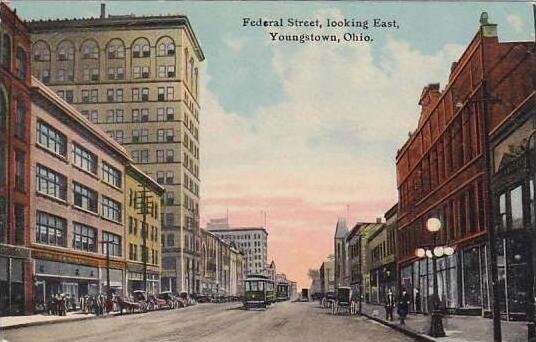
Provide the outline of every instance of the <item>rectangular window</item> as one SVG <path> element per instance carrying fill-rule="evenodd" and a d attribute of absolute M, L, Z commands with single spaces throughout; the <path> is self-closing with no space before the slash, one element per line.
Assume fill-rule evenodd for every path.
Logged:
<path fill-rule="evenodd" d="M 139 79 L 141 76 L 141 70 L 140 66 L 134 66 L 133 69 L 133 78 L 135 79 Z"/>
<path fill-rule="evenodd" d="M 73 249 L 81 250 L 88 252 L 97 252 L 97 240 L 96 242 L 97 231 L 96 229 L 86 225 L 80 223 L 74 222 L 73 225 L 74 226 L 73 233 Z"/>
<path fill-rule="evenodd" d="M 158 129 L 157 132 L 157 141 L 159 142 L 163 142 L 164 140 L 165 134 L 165 130 L 163 129 Z"/>
<path fill-rule="evenodd" d="M 156 174 L 156 179 L 159 184 L 164 184 L 164 172 L 162 171 L 157 171 Z"/>
<path fill-rule="evenodd" d="M 50 245 L 61 246 L 65 246 L 66 227 L 67 225 L 66 220 L 60 217 L 43 212 L 38 211 L 36 219 L 36 242 Z"/>
<path fill-rule="evenodd" d="M 524 227 L 523 207 L 522 190 L 522 186 L 518 186 L 510 192 L 511 215 L 512 229 L 519 229 Z"/>
<path fill-rule="evenodd" d="M 121 204 L 118 202 L 111 199 L 107 197 L 103 196 L 102 203 L 102 216 L 110 220 L 117 221 L 115 222 L 120 222 L 121 220 Z"/>
<path fill-rule="evenodd" d="M 139 122 L 140 120 L 140 114 L 139 109 L 132 109 L 132 122 Z"/>
<path fill-rule="evenodd" d="M 146 78 L 145 79 L 149 78 L 149 67 L 147 66 L 143 66 L 142 69 L 142 78 Z"/>
<path fill-rule="evenodd" d="M 158 67 L 158 77 L 161 78 L 165 78 L 166 76 L 166 66 L 161 65 L 161 66 Z"/>
<path fill-rule="evenodd" d="M 103 253 L 105 256 L 108 252 L 110 256 L 121 257 L 121 237 L 118 235 L 106 232 L 103 231 L 102 236 L 103 242 Z"/>
<path fill-rule="evenodd" d="M 139 92 L 139 88 L 133 88 L 132 91 L 132 101 L 138 101 L 140 100 L 139 96 L 140 94 Z"/>
<path fill-rule="evenodd" d="M 140 162 L 143 163 L 148 163 L 149 161 L 149 151 L 147 150 L 141 150 L 140 153 Z"/>
<path fill-rule="evenodd" d="M 142 108 L 141 111 L 141 122 L 148 122 L 149 120 L 149 112 L 148 108 Z"/>
<path fill-rule="evenodd" d="M 112 89 L 107 89 L 107 101 L 110 102 L 114 102 L 114 90 Z"/>
<path fill-rule="evenodd" d="M 22 140 L 24 140 L 26 136 L 26 106 L 24 102 L 20 100 L 17 100 L 17 109 L 15 121 L 15 136 Z"/>
<path fill-rule="evenodd" d="M 165 101 L 165 88 L 163 87 L 159 87 L 158 90 L 158 101 Z"/>
<path fill-rule="evenodd" d="M 73 144 L 73 164 L 81 168 L 82 169 L 94 174 L 97 174 L 97 165 L 98 163 L 96 155 L 90 152 L 77 144 Z"/>
<path fill-rule="evenodd" d="M 167 97 L 166 99 L 167 101 L 174 100 L 174 88 L 172 87 L 167 87 L 166 92 L 166 97 Z"/>
<path fill-rule="evenodd" d="M 158 108 L 157 111 L 157 121 L 164 121 L 165 117 L 165 113 L 164 108 Z"/>
<path fill-rule="evenodd" d="M 145 102 L 149 101 L 149 88 L 142 88 L 142 101 Z"/>
<path fill-rule="evenodd" d="M 173 142 L 174 138 L 174 134 L 173 129 L 167 129 L 166 132 L 166 141 L 169 142 Z"/>
<path fill-rule="evenodd" d="M 89 103 L 90 99 L 89 92 L 89 90 L 85 89 L 81 91 L 81 99 L 82 103 Z"/>
<path fill-rule="evenodd" d="M 170 163 L 174 162 L 174 151 L 170 149 L 168 150 L 166 150 L 166 162 Z"/>
<path fill-rule="evenodd" d="M 44 194 L 54 197 L 59 199 L 66 200 L 67 192 L 67 178 L 59 173 L 56 172 L 44 166 L 37 164 L 36 171 L 36 179 L 37 191 Z"/>
<path fill-rule="evenodd" d="M 92 89 L 91 92 L 91 102 L 93 103 L 97 103 L 98 101 L 98 89 Z"/>
<path fill-rule="evenodd" d="M 73 90 L 66 90 L 65 94 L 65 98 L 66 102 L 70 103 L 70 104 L 74 102 L 74 95 Z"/>
<path fill-rule="evenodd" d="M 91 110 L 90 121 L 93 123 L 98 123 L 98 111 L 96 110 Z"/>
<path fill-rule="evenodd" d="M 121 188 L 122 182 L 122 175 L 120 171 L 105 162 L 104 161 L 102 167 L 103 179 L 104 181 L 116 187 Z"/>
<path fill-rule="evenodd" d="M 115 133 L 115 138 L 118 143 L 123 144 L 123 131 L 121 130 L 116 130 Z"/>
<path fill-rule="evenodd" d="M 119 80 L 123 80 L 125 77 L 125 72 L 123 67 L 118 67 L 117 70 L 117 79 Z"/>
<path fill-rule="evenodd" d="M 66 144 L 67 140 L 65 135 L 64 135 L 54 128 L 46 123 L 42 121 L 37 121 L 37 138 L 38 144 L 47 149 L 55 153 L 65 157 L 66 155 Z"/>
<path fill-rule="evenodd" d="M 174 119 L 174 108 L 172 107 L 167 107 L 166 110 L 166 120 L 169 121 L 173 121 Z"/>
<path fill-rule="evenodd" d="M 158 163 L 163 163 L 164 161 L 164 150 L 156 150 L 157 160 Z"/>
<path fill-rule="evenodd" d="M 25 153 L 21 151 L 16 151 L 15 154 L 15 189 L 19 192 L 24 192 L 25 190 L 25 168 L 26 162 L 25 157 Z"/>
<path fill-rule="evenodd" d="M 167 76 L 168 78 L 172 78 L 175 77 L 175 66 L 173 65 L 169 66 L 167 66 Z"/>
<path fill-rule="evenodd" d="M 98 212 L 98 196 L 97 192 L 93 190 L 78 183 L 74 182 L 73 192 L 74 194 L 74 205 L 86 210 L 96 213 Z"/>
<path fill-rule="evenodd" d="M 122 123 L 124 120 L 124 113 L 123 109 L 116 109 L 115 112 L 115 122 L 118 123 Z"/>
<path fill-rule="evenodd" d="M 20 204 L 15 204 L 15 210 L 14 214 L 15 218 L 15 244 L 18 245 L 24 245 L 25 240 L 24 237 L 26 220 L 25 217 L 25 206 Z"/>
<path fill-rule="evenodd" d="M 174 175 L 173 171 L 167 171 L 166 174 L 166 184 L 173 184 L 174 182 Z"/>
<path fill-rule="evenodd" d="M 115 98 L 116 102 L 122 102 L 123 100 L 123 89 L 116 89 L 115 94 Z"/>

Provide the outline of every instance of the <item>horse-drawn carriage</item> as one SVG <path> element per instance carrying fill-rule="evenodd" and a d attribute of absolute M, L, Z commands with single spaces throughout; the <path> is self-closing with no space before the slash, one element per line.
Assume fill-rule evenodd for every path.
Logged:
<path fill-rule="evenodd" d="M 344 311 L 350 313 L 351 303 L 351 288 L 349 287 L 340 287 L 336 289 L 335 298 L 333 302 L 332 309 L 332 314 L 339 314 L 339 312 Z"/>

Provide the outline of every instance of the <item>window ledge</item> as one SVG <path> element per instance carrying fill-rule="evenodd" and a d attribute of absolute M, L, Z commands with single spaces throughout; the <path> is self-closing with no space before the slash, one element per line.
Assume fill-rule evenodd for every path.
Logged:
<path fill-rule="evenodd" d="M 84 212 L 96 217 L 100 217 L 101 216 L 97 213 L 99 212 L 94 212 L 84 208 L 78 206 L 74 204 L 73 203 L 72 208 L 73 208 L 80 211 Z"/>
<path fill-rule="evenodd" d="M 36 193 L 37 196 L 43 197 L 58 203 L 64 205 L 68 206 L 69 204 L 66 200 L 41 192 L 37 190 Z"/>
<path fill-rule="evenodd" d="M 106 185 L 120 192 L 121 193 L 123 193 L 123 189 L 112 184 L 108 182 L 103 179 L 101 179 L 101 182 Z"/>
<path fill-rule="evenodd" d="M 99 176 L 91 172 L 86 170 L 79 166 L 73 163 L 71 163 L 72 167 L 73 167 L 78 170 L 86 174 L 99 181 L 100 181 Z"/>
<path fill-rule="evenodd" d="M 67 164 L 69 163 L 66 157 L 53 151 L 42 145 L 37 142 L 35 144 L 36 147 L 53 156 L 58 159 Z"/>
<path fill-rule="evenodd" d="M 111 222 L 118 225 L 123 225 L 122 221 L 116 221 L 112 219 L 106 218 L 105 216 L 101 215 L 99 217 L 104 220 L 110 222 Z"/>

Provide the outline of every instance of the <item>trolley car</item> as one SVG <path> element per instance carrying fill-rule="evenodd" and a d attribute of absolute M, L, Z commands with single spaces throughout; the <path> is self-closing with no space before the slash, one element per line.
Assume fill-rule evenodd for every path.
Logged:
<path fill-rule="evenodd" d="M 276 286 L 276 293 L 277 301 L 284 301 L 289 300 L 289 283 L 287 282 L 278 282 Z"/>
<path fill-rule="evenodd" d="M 250 275 L 244 280 L 245 286 L 245 292 L 243 304 L 245 309 L 248 310 L 251 308 L 266 308 L 269 303 L 269 290 L 268 290 L 270 282 L 273 288 L 273 283 L 266 276 L 258 275 Z M 273 289 L 272 292 L 273 295 Z"/>

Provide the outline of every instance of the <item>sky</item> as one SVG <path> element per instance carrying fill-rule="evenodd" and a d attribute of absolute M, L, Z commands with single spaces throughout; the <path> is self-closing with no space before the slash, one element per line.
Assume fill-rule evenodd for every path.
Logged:
<path fill-rule="evenodd" d="M 188 16 L 206 57 L 202 67 L 200 128 L 201 226 L 211 218 L 224 217 L 228 211 L 231 225 L 240 226 L 259 226 L 263 224 L 261 211 L 266 211 L 269 236 L 269 262 L 274 259 L 278 270 L 303 287 L 309 287 L 308 269 L 317 268 L 328 255 L 333 253 L 333 237 L 338 217 L 347 217 L 351 227 L 356 221 L 372 221 L 381 216 L 397 202 L 395 157 L 397 152 L 417 123 L 420 112 L 418 102 L 423 86 L 439 81 L 444 87 L 452 62 L 458 59 L 478 29 L 480 13 L 487 10 L 491 22 L 498 24 L 499 40 L 506 41 L 535 39 L 531 3 L 527 2 L 359 2 L 242 2 L 106 1 L 108 13 L 145 15 L 184 14 Z M 397 20 L 399 29 L 315 29 L 243 27 L 243 18 L 288 19 L 369 19 Z M 21 17 L 28 19 L 47 19 L 99 16 L 101 1 L 35 1 L 13 0 L 12 5 Z M 287 33 L 331 33 L 355 32 L 371 35 L 373 42 L 312 43 L 270 42 L 270 32 Z"/>

